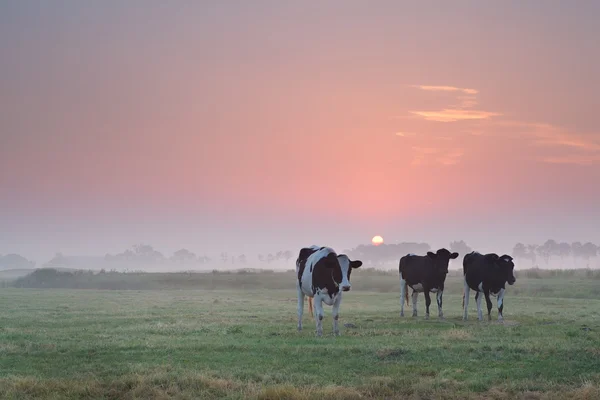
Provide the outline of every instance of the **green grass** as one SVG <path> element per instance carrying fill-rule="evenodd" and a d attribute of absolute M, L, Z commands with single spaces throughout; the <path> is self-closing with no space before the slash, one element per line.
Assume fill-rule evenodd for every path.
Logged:
<path fill-rule="evenodd" d="M 372 289 L 391 280 L 389 275 L 365 271 L 353 276 L 353 291 L 344 295 L 340 318 L 342 337 L 332 337 L 331 307 L 325 307 L 324 338 L 315 338 L 315 326 L 305 306 L 304 331 L 296 331 L 296 293 L 287 273 L 269 282 L 273 286 L 289 284 L 289 289 L 258 290 L 254 289 L 194 290 L 146 290 L 0 289 L 0 397 L 5 398 L 98 398 L 113 399 L 182 398 L 327 399 L 376 398 L 452 399 L 475 398 L 498 399 L 531 399 L 600 399 L 600 301 L 594 293 L 600 282 L 578 278 L 519 279 L 508 291 L 505 301 L 505 324 L 476 321 L 475 301 L 471 300 L 470 321 L 463 323 L 461 309 L 462 291 L 459 277 L 450 277 L 443 304 L 446 320 L 438 321 L 436 305 L 432 305 L 432 320 L 424 320 L 424 297 L 419 297 L 419 318 L 399 317 L 399 295 L 397 291 L 380 292 Z M 240 285 L 247 277 L 229 273 L 229 285 Z M 354 328 L 343 327 L 344 322 L 354 324 Z"/>

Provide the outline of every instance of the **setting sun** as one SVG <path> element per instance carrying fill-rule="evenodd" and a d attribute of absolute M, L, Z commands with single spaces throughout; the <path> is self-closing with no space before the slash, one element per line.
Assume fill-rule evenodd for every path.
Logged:
<path fill-rule="evenodd" d="M 380 236 L 374 236 L 372 239 L 372 244 L 376 246 L 377 246 L 383 243 L 383 238 Z"/>

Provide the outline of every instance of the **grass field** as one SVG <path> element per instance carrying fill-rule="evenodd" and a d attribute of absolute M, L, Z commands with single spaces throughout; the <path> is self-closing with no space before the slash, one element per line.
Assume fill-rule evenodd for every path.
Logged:
<path fill-rule="evenodd" d="M 152 398 L 355 399 L 363 398 L 416 399 L 546 399 L 600 399 L 600 280 L 580 277 L 519 278 L 515 286 L 509 288 L 505 300 L 505 324 L 478 322 L 473 300 L 468 323 L 462 322 L 460 277 L 450 276 L 444 300 L 445 321 L 424 320 L 424 298 L 419 297 L 419 318 L 400 317 L 397 275 L 358 270 L 353 276 L 353 291 L 344 295 L 340 319 L 342 325 L 340 338 L 332 336 L 331 308 L 325 307 L 324 338 L 315 338 L 315 325 L 305 308 L 304 331 L 296 331 L 296 293 L 289 273 L 275 274 L 266 280 L 272 289 L 232 289 L 256 278 L 231 273 L 217 279 L 225 289 L 143 290 L 51 289 L 0 288 L 0 396 L 4 398 L 64 398 L 147 399 Z M 434 304 L 431 316 L 438 315 Z"/>

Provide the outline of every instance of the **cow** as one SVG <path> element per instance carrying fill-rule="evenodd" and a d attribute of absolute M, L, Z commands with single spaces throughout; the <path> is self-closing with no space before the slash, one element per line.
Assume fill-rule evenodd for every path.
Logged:
<path fill-rule="evenodd" d="M 296 263 L 298 306 L 297 310 L 298 318 L 298 330 L 302 331 L 302 320 L 305 296 L 309 297 L 309 307 L 312 306 L 310 299 L 314 299 L 314 314 L 316 325 L 316 336 L 322 336 L 323 303 L 332 306 L 333 324 L 333 333 L 339 336 L 339 329 L 338 325 L 339 311 L 342 299 L 342 293 L 351 290 L 350 276 L 353 269 L 359 268 L 363 262 L 359 260 L 352 260 L 345 254 L 338 254 L 330 247 L 311 246 L 300 250 Z"/>
<path fill-rule="evenodd" d="M 497 297 L 498 315 L 498 321 L 503 322 L 503 314 L 505 287 L 505 282 L 512 286 L 516 281 L 514 274 L 514 263 L 512 257 L 506 254 L 499 257 L 496 253 L 482 254 L 474 251 L 465 255 L 463 259 L 464 290 L 463 295 L 463 320 L 467 320 L 469 297 L 471 288 L 476 292 L 475 299 L 477 304 L 478 320 L 483 320 L 481 305 L 481 301 L 482 293 L 485 298 L 488 311 L 488 320 L 491 320 L 491 316 L 492 302 L 489 295 Z"/>
<path fill-rule="evenodd" d="M 408 307 L 408 293 L 407 284 L 412 290 L 412 295 L 413 317 L 417 317 L 417 300 L 419 292 L 424 292 L 426 303 L 426 311 L 425 318 L 429 319 L 429 308 L 431 303 L 430 292 L 436 293 L 439 319 L 443 319 L 442 302 L 442 298 L 446 276 L 448 272 L 448 264 L 451 259 L 455 259 L 460 255 L 455 252 L 452 253 L 445 248 L 441 248 L 435 253 L 429 252 L 424 256 L 420 256 L 412 254 L 408 254 L 402 257 L 399 263 L 400 285 L 401 293 L 400 297 L 401 309 L 400 316 L 404 317 L 404 299 Z"/>

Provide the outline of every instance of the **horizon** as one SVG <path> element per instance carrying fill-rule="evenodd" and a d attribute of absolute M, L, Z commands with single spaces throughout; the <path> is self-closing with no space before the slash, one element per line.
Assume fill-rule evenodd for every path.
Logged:
<path fill-rule="evenodd" d="M 516 2 L 473 4 L 401 4 L 384 2 L 378 7 L 359 2 L 300 5 L 265 1 L 248 4 L 203 3 L 166 5 L 158 1 L 82 2 L 64 0 L 47 4 L 5 2 L 0 4 L 0 229 L 0 254 L 18 253 L 29 259 L 48 260 L 56 254 L 91 256 L 123 252 L 130 243 L 148 243 L 165 254 L 184 248 L 200 254 L 262 254 L 279 250 L 297 251 L 313 244 L 330 246 L 341 252 L 381 234 L 386 243 L 426 242 L 433 248 L 447 247 L 453 240 L 464 240 L 477 251 L 510 254 L 515 243 L 540 244 L 547 240 L 600 243 L 600 160 L 600 128 L 594 111 L 600 108 L 600 53 L 597 44 L 600 3 Z"/>

